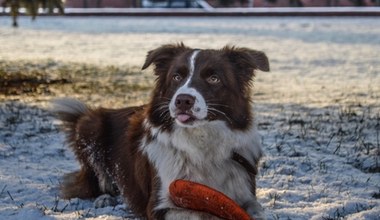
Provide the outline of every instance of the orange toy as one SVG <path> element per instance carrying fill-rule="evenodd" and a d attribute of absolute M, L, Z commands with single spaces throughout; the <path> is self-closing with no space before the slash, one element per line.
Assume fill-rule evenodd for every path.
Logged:
<path fill-rule="evenodd" d="M 231 220 L 252 220 L 252 218 L 234 201 L 222 193 L 205 185 L 185 180 L 176 180 L 170 184 L 169 188 L 170 196 L 175 205 L 179 207 L 199 211 L 206 212 L 214 215 L 220 218 Z"/>

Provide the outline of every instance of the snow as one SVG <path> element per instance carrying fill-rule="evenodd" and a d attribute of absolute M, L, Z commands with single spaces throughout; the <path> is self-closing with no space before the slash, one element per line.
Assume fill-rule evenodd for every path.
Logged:
<path fill-rule="evenodd" d="M 0 95 L 0 219 L 112 219 L 135 218 L 119 197 L 117 206 L 102 207 L 92 200 L 71 199 L 65 200 L 59 197 L 59 184 L 64 174 L 78 169 L 79 165 L 65 143 L 63 134 L 59 129 L 59 122 L 54 119 L 48 109 L 52 98 L 69 96 L 81 99 L 93 106 L 118 107 L 143 103 L 147 98 L 154 79 L 150 70 L 140 72 L 146 52 L 160 45 L 182 41 L 187 45 L 199 48 L 218 48 L 228 44 L 253 48 L 266 52 L 270 59 L 271 69 L 269 73 L 258 72 L 254 88 L 254 101 L 265 154 L 257 178 L 258 198 L 265 208 L 269 219 L 380 219 L 380 60 L 380 20 L 376 18 L 304 18 L 260 18 L 256 17 L 212 18 L 189 18 L 79 17 L 38 17 L 34 23 L 27 17 L 21 17 L 19 29 L 10 28 L 10 17 L 0 17 L 0 67 L 14 74 L 18 72 L 32 74 L 40 69 L 51 79 L 63 77 L 76 81 L 75 88 L 68 86 L 48 88 L 49 92 Z M 92 90 L 88 85 L 97 87 Z"/>

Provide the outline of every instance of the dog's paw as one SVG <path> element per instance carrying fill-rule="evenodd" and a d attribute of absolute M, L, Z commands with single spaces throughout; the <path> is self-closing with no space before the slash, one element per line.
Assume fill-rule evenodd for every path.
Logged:
<path fill-rule="evenodd" d="M 95 209 L 96 208 L 103 208 L 109 206 L 114 206 L 118 205 L 118 201 L 116 197 L 113 197 L 107 194 L 106 194 L 99 196 L 94 202 Z"/>

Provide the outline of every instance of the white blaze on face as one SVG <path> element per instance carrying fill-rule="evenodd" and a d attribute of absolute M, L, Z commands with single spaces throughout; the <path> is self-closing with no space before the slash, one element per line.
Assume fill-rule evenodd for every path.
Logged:
<path fill-rule="evenodd" d="M 188 77 L 183 85 L 180 87 L 178 89 L 172 98 L 169 107 L 171 117 L 176 118 L 178 122 L 187 121 L 186 117 L 190 117 L 189 116 L 183 115 L 177 115 L 176 111 L 177 109 L 175 103 L 177 96 L 181 94 L 189 95 L 195 98 L 195 102 L 193 107 L 191 109 L 191 114 L 196 118 L 194 119 L 200 120 L 205 119 L 207 115 L 207 106 L 205 100 L 201 94 L 194 88 L 189 86 L 190 85 L 194 75 L 195 65 L 195 61 L 197 56 L 200 51 L 199 50 L 195 50 L 192 54 L 189 60 L 189 72 Z"/>

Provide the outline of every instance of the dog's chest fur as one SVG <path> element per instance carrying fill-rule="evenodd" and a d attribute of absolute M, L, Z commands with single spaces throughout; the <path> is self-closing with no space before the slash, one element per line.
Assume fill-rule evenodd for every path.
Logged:
<path fill-rule="evenodd" d="M 153 165 L 161 182 L 161 186 L 159 192 L 160 203 L 156 207 L 157 209 L 174 207 L 169 197 L 168 191 L 170 183 L 177 179 L 184 179 L 202 183 L 223 192 L 228 196 L 241 204 L 243 204 L 253 199 L 250 176 L 243 166 L 232 159 L 232 153 L 237 152 L 244 154 L 247 160 L 253 164 L 261 155 L 261 149 L 258 142 L 259 138 L 254 127 L 244 132 L 238 131 L 233 131 L 226 126 L 224 122 L 219 121 L 209 122 L 197 128 L 189 128 L 176 127 L 170 132 L 164 131 L 163 133 L 159 128 L 155 128 L 145 121 L 144 126 L 150 133 L 151 138 L 144 137 L 141 146 L 141 150 L 146 153 Z"/>

